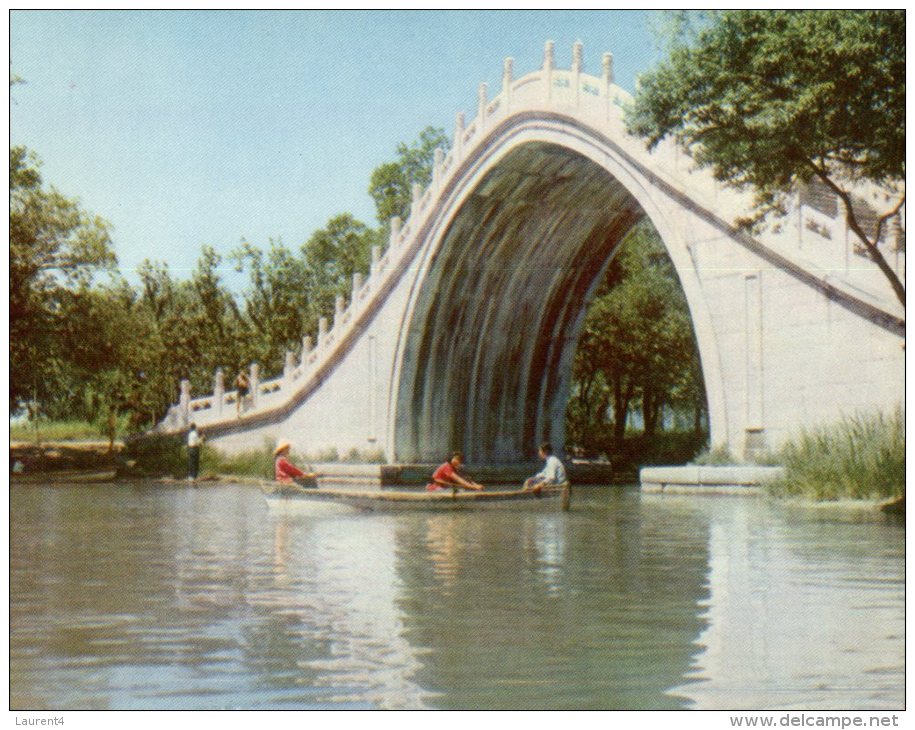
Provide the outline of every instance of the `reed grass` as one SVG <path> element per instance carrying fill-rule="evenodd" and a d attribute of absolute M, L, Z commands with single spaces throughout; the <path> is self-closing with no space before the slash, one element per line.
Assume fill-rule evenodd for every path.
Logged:
<path fill-rule="evenodd" d="M 201 454 L 201 473 L 213 473 L 217 474 L 273 478 L 274 470 L 274 454 L 275 442 L 266 439 L 261 449 L 249 450 L 233 454 L 225 454 L 213 447 L 205 445 Z M 336 449 L 331 448 L 309 453 L 300 453 L 293 448 L 290 454 L 290 461 L 297 466 L 306 470 L 313 464 L 320 463 L 376 464 L 385 462 L 383 454 L 380 450 L 366 450 L 352 449 L 341 457 Z"/>
<path fill-rule="evenodd" d="M 800 496 L 822 501 L 853 499 L 895 499 L 905 494 L 905 422 L 903 409 L 899 407 L 888 415 L 882 413 L 847 417 L 837 424 L 805 431 L 784 446 L 780 454 L 785 476 L 769 486 L 770 493 L 779 496 Z"/>
<path fill-rule="evenodd" d="M 247 450 L 229 455 L 223 453 L 211 445 L 204 445 L 201 454 L 201 474 L 216 474 L 258 477 L 272 479 L 274 474 L 274 443 L 265 441 L 263 448 Z"/>
<path fill-rule="evenodd" d="M 726 445 L 720 445 L 713 448 L 704 450 L 695 456 L 689 463 L 702 466 L 721 466 L 742 463 L 734 457 Z"/>

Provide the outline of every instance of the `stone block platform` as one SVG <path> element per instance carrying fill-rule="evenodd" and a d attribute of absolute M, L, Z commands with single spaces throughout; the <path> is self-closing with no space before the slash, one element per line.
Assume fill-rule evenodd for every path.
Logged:
<path fill-rule="evenodd" d="M 647 467 L 640 470 L 640 482 L 642 491 L 649 493 L 690 493 L 713 494 L 737 494 L 746 495 L 758 493 L 764 484 L 782 476 L 784 472 L 782 467 L 755 466 L 687 466 Z"/>

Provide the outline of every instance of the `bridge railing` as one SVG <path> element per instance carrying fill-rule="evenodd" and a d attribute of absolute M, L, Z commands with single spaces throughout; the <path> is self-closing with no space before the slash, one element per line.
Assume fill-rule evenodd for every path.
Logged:
<path fill-rule="evenodd" d="M 287 404 L 317 374 L 321 372 L 347 342 L 362 318 L 380 307 L 387 283 L 405 269 L 417 248 L 415 239 L 434 210 L 440 193 L 460 171 L 462 162 L 486 144 L 487 134 L 508 117 L 526 111 L 553 111 L 573 115 L 624 144 L 626 153 L 660 180 L 710 210 L 752 211 L 752 194 L 719 185 L 708 170 L 698 169 L 691 157 L 670 140 L 664 140 L 650 153 L 642 141 L 628 138 L 622 110 L 633 98 L 614 82 L 613 54 L 604 53 L 600 77 L 584 73 L 581 43 L 574 44 L 571 69 L 555 69 L 553 42 L 546 42 L 542 67 L 515 80 L 512 58 L 504 61 L 501 89 L 490 99 L 487 84 L 480 84 L 475 119 L 465 124 L 464 112 L 457 113 L 451 149 L 447 154 L 436 152 L 431 185 L 425 190 L 414 186 L 409 219 L 392 219 L 387 249 L 373 248 L 370 271 L 354 276 L 349 302 L 337 299 L 332 323 L 321 317 L 316 338 L 305 335 L 298 357 L 287 351 L 282 375 L 261 381 L 257 363 L 250 366 L 251 394 L 239 408 L 235 391 L 226 387 L 222 370 L 216 373 L 212 394 L 192 399 L 189 382 L 182 380 L 179 399 L 160 426 L 164 430 L 180 430 L 191 421 L 204 426 L 246 417 Z M 766 232 L 761 239 L 775 250 L 807 261 L 812 268 L 827 272 L 851 272 L 850 258 L 855 250 L 843 223 L 807 206 L 797 206 L 795 233 L 787 226 Z M 898 270 L 904 270 L 904 253 L 894 250 L 891 257 Z"/>

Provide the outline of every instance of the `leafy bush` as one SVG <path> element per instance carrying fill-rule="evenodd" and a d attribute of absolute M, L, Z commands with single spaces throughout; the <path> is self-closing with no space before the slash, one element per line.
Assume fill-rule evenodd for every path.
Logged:
<path fill-rule="evenodd" d="M 643 434 L 626 436 L 621 448 L 610 451 L 610 461 L 616 474 L 633 474 L 644 466 L 675 464 L 683 464 L 689 462 L 707 441 L 707 434 L 691 432 L 663 432 L 648 436 Z"/>
<path fill-rule="evenodd" d="M 143 435 L 127 439 L 125 443 L 124 456 L 125 460 L 134 462 L 133 470 L 145 475 L 162 475 L 166 474 L 177 477 L 186 474 L 187 466 L 187 457 L 185 443 L 185 435 L 181 433 L 173 434 L 156 434 Z"/>

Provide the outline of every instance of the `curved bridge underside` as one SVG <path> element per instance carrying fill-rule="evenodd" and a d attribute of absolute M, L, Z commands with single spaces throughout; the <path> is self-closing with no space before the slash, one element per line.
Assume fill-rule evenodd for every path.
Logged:
<path fill-rule="evenodd" d="M 463 204 L 450 225 L 422 283 L 408 333 L 398 392 L 396 432 L 397 460 L 436 460 L 457 446 L 475 463 L 501 463 L 534 456 L 537 442 L 547 436 L 561 446 L 574 350 L 587 303 L 621 238 L 644 213 L 629 192 L 603 168 L 571 150 L 548 143 L 533 143 L 514 149 L 490 171 Z"/>

